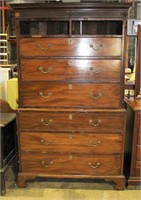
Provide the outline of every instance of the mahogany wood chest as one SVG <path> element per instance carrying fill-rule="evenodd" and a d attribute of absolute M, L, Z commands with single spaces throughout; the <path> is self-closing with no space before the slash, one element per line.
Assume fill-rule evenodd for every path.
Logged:
<path fill-rule="evenodd" d="M 19 187 L 25 187 L 25 180 L 41 177 L 82 179 L 87 178 L 93 179 L 97 178 L 115 182 L 117 189 L 124 189 L 125 179 L 123 172 L 125 129 L 124 86 L 124 75 L 126 22 L 130 3 L 109 2 L 103 3 L 94 3 L 85 2 L 81 3 L 71 3 L 11 4 L 15 12 L 17 35 L 18 65 L 19 69 L 19 107 L 17 116 L 18 126 L 19 150 L 19 164 L 18 183 Z"/>

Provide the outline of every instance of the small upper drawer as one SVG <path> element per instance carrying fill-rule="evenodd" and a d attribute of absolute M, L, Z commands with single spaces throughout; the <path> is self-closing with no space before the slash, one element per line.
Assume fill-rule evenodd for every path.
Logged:
<path fill-rule="evenodd" d="M 21 93 L 22 91 L 23 105 L 25 107 L 76 107 L 82 107 L 82 106 L 94 108 L 120 108 L 121 106 L 121 88 L 120 84 L 100 84 L 80 82 L 81 83 L 65 82 L 43 82 L 39 81 L 41 82 L 24 82 L 23 81 Z"/>
<path fill-rule="evenodd" d="M 19 134 L 20 144 L 20 148 L 22 152 L 34 152 L 32 153 L 39 152 L 37 153 L 46 152 L 59 152 L 63 153 L 64 152 L 83 153 L 87 152 L 89 154 L 112 154 L 116 153 L 120 154 L 122 153 L 123 141 L 123 135 L 121 134 L 95 134 L 87 133 L 89 134 L 75 133 L 69 133 L 71 134 L 65 133 L 54 133 L 34 132 L 22 132 Z M 31 143 L 32 140 L 32 145 Z"/>
<path fill-rule="evenodd" d="M 98 38 L 21 38 L 20 41 L 20 56 L 46 56 L 44 57 L 51 56 L 70 56 L 75 57 L 88 56 L 92 57 L 97 56 L 121 56 L 121 51 L 122 41 L 120 37 L 110 38 L 111 37 L 104 38 L 100 37 Z"/>
<path fill-rule="evenodd" d="M 125 114 L 123 109 L 123 112 L 111 112 L 109 111 L 107 112 L 103 110 L 99 111 L 91 112 L 87 111 L 83 112 L 63 111 L 52 111 L 54 112 L 45 109 L 41 111 L 35 109 L 31 110 L 25 109 L 23 110 L 18 112 L 18 125 L 20 129 L 20 130 L 33 131 L 48 131 L 61 132 L 65 131 L 70 132 L 93 132 L 114 133 L 119 132 L 119 133 L 123 133 L 125 121 Z"/>
<path fill-rule="evenodd" d="M 102 59 L 98 60 L 84 59 L 21 59 L 20 63 L 21 69 L 22 80 L 25 81 L 41 81 L 45 80 L 50 81 L 67 80 L 71 80 L 100 82 L 120 82 L 121 60 L 116 60 Z"/>

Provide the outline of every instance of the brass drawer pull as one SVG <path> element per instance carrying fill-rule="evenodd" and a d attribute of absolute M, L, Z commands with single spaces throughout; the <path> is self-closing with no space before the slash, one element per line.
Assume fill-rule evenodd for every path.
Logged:
<path fill-rule="evenodd" d="M 44 125 L 49 126 L 52 122 L 54 120 L 50 119 L 49 122 L 45 122 L 45 120 L 43 119 L 41 119 L 41 123 Z"/>
<path fill-rule="evenodd" d="M 101 43 L 96 45 L 90 44 L 90 48 L 92 48 L 92 49 L 97 51 L 103 49 L 103 43 L 102 45 Z"/>
<path fill-rule="evenodd" d="M 51 70 L 51 68 L 49 68 L 45 71 L 43 67 L 39 66 L 41 67 L 38 67 L 38 70 L 43 73 L 46 74 L 50 72 Z"/>
<path fill-rule="evenodd" d="M 103 95 L 103 93 L 99 93 L 96 95 L 94 95 L 91 91 L 89 94 L 91 98 L 95 100 L 101 98 Z"/>
<path fill-rule="evenodd" d="M 49 50 L 52 46 L 52 44 L 48 44 L 46 48 L 44 48 L 42 44 L 38 44 L 37 47 L 44 51 L 45 51 Z"/>
<path fill-rule="evenodd" d="M 71 140 L 73 137 L 74 136 L 70 135 L 67 137 Z"/>
<path fill-rule="evenodd" d="M 97 163 L 93 165 L 92 163 L 88 163 L 88 164 L 91 168 L 95 169 L 99 167 L 100 167 L 101 163 L 99 162 L 97 162 Z"/>
<path fill-rule="evenodd" d="M 90 67 L 90 70 L 93 71 L 94 74 L 99 74 L 102 70 L 102 68 L 98 68 L 94 69 L 93 67 Z"/>
<path fill-rule="evenodd" d="M 73 158 L 73 156 L 71 155 L 69 155 L 69 160 L 72 160 Z"/>
<path fill-rule="evenodd" d="M 42 93 L 44 92 L 39 92 L 39 96 L 40 96 L 46 99 L 50 97 L 51 95 L 52 97 L 52 93 L 48 93 L 48 95 L 46 96 Z"/>
<path fill-rule="evenodd" d="M 44 139 L 41 139 L 40 142 L 45 145 L 47 146 L 53 143 L 53 142 L 54 141 L 50 140 L 47 142 L 46 143 Z"/>
<path fill-rule="evenodd" d="M 89 142 L 89 146 L 97 147 L 97 146 L 101 144 L 101 140 L 98 140 L 96 144 L 93 143 L 91 139 Z"/>
<path fill-rule="evenodd" d="M 96 127 L 100 125 L 101 124 L 101 120 L 97 120 L 97 122 L 95 123 L 93 123 L 93 120 L 89 120 L 89 122 L 92 126 Z"/>
<path fill-rule="evenodd" d="M 49 167 L 53 164 L 53 161 L 49 162 L 49 164 L 46 164 L 45 161 L 42 160 L 41 163 L 44 167 L 48 168 Z"/>

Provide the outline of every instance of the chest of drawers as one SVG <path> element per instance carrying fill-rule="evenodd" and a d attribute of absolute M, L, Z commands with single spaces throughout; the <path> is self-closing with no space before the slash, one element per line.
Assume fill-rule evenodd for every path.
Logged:
<path fill-rule="evenodd" d="M 36 4 L 11 4 L 15 11 L 16 22 L 19 71 L 19 107 L 17 115 L 19 142 L 19 162 L 18 185 L 24 188 L 26 180 L 40 177 L 63 178 L 98 178 L 115 182 L 117 189 L 124 189 L 125 179 L 123 173 L 124 145 L 125 135 L 125 110 L 123 105 L 124 81 L 124 47 L 126 18 L 128 13 L 129 3 L 84 3 L 70 3 L 66 4 L 60 3 Z"/>

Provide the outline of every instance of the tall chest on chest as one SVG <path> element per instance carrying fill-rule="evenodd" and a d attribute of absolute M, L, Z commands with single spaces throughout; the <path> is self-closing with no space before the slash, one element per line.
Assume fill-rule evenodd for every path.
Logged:
<path fill-rule="evenodd" d="M 126 17 L 128 12 L 129 4 L 116 3 L 105 5 L 101 3 L 90 3 L 72 4 L 62 4 L 29 4 L 20 8 L 15 3 L 13 6 L 16 12 L 17 36 L 19 71 L 19 98 L 20 106 L 18 111 L 19 151 L 20 167 L 18 177 L 18 186 L 25 186 L 25 181 L 37 177 L 53 177 L 74 178 L 102 178 L 107 180 L 115 181 L 117 189 L 124 189 L 123 165 L 124 145 L 125 117 L 125 111 L 123 107 L 124 59 L 124 48 Z M 31 15 L 31 10 L 35 12 Z"/>

